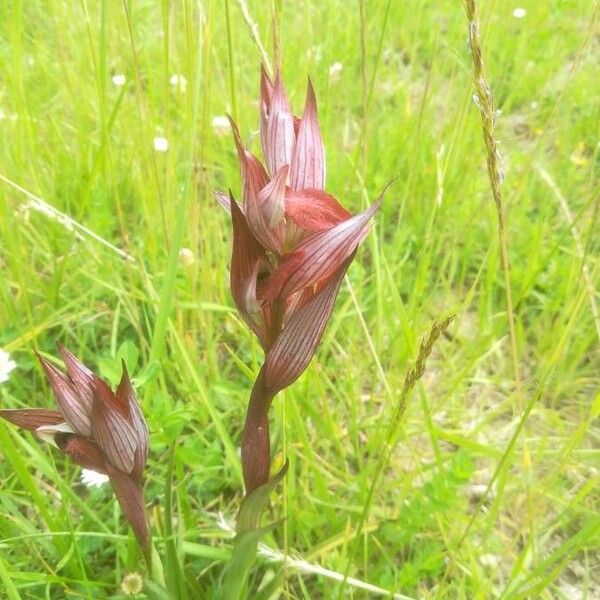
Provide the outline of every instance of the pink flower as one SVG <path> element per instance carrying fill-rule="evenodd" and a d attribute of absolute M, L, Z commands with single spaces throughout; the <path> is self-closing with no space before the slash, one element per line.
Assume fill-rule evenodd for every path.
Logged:
<path fill-rule="evenodd" d="M 122 379 L 115 393 L 108 385 L 79 361 L 64 346 L 58 346 L 66 368 L 65 374 L 41 356 L 39 358 L 55 396 L 59 410 L 31 409 L 0 410 L 1 417 L 22 428 L 34 432 L 41 438 L 53 444 L 83 468 L 108 476 L 126 518 L 131 525 L 141 547 L 146 548 L 149 541 L 141 483 L 149 446 L 148 430 L 124 365 Z"/>
<path fill-rule="evenodd" d="M 269 480 L 270 457 L 267 411 L 274 396 L 297 379 L 306 368 L 316 350 L 331 313 L 341 282 L 358 246 L 368 233 L 371 219 L 379 207 L 380 198 L 364 212 L 353 216 L 330 194 L 325 191 L 326 172 L 324 148 L 318 120 L 316 97 L 309 79 L 302 117 L 293 116 L 279 71 L 272 82 L 263 67 L 261 75 L 260 130 L 265 166 L 243 146 L 238 128 L 231 119 L 231 125 L 240 165 L 243 186 L 242 205 L 238 204 L 231 194 L 217 193 L 217 200 L 231 211 L 233 234 L 231 273 L 231 289 L 237 308 L 262 345 L 266 358 L 251 395 L 242 444 L 242 461 L 247 494 Z"/>

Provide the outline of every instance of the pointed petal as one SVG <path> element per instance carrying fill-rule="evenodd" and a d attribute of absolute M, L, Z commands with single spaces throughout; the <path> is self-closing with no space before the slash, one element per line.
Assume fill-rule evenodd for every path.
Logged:
<path fill-rule="evenodd" d="M 107 470 L 106 462 L 106 458 L 100 449 L 95 443 L 76 434 L 61 432 L 55 432 L 54 439 L 57 447 L 66 454 L 70 456 L 75 463 L 84 468 L 93 470 L 99 473 L 106 474 Z"/>
<path fill-rule="evenodd" d="M 282 245 L 285 232 L 280 225 L 284 215 L 284 206 L 285 184 L 289 167 L 285 164 L 277 173 L 275 177 L 260 190 L 255 198 L 248 200 L 246 216 L 248 224 L 257 240 L 267 249 L 278 254 L 282 254 Z"/>
<path fill-rule="evenodd" d="M 312 234 L 301 242 L 293 253 L 286 255 L 277 269 L 270 278 L 268 286 L 268 293 L 264 293 L 264 299 L 273 299 L 272 294 L 278 291 L 283 298 L 326 279 L 331 276 L 352 253 L 368 233 L 368 223 L 380 205 L 380 198 L 364 212 L 338 224 L 330 229 Z"/>
<path fill-rule="evenodd" d="M 244 211 L 247 215 L 249 202 L 256 202 L 258 193 L 267 183 L 269 179 L 267 174 L 261 162 L 250 152 L 245 149 L 241 140 L 239 130 L 232 118 L 228 116 L 230 121 L 239 160 L 243 187 L 243 201 Z"/>
<path fill-rule="evenodd" d="M 5 409 L 0 411 L 0 417 L 25 430 L 34 431 L 39 427 L 50 425 L 55 425 L 64 422 L 65 418 L 60 412 L 54 410 L 42 409 Z"/>
<path fill-rule="evenodd" d="M 94 440 L 105 454 L 114 467 L 125 473 L 131 473 L 134 467 L 135 453 L 137 446 L 137 435 L 129 421 L 128 410 L 102 380 L 96 379 L 95 383 L 91 433 Z"/>
<path fill-rule="evenodd" d="M 77 432 L 85 437 L 89 437 L 90 433 L 90 414 L 86 399 L 81 396 L 72 381 L 63 373 L 42 357 L 38 355 L 38 357 L 53 391 L 61 412 L 64 416 L 64 418 L 73 428 Z"/>
<path fill-rule="evenodd" d="M 269 392 L 275 394 L 291 384 L 301 375 L 308 365 L 317 348 L 326 325 L 329 319 L 341 284 L 346 271 L 354 256 L 352 253 L 338 268 L 328 283 L 310 300 L 300 308 L 293 312 L 274 345 L 268 353 L 265 364 L 265 385 Z"/>
<path fill-rule="evenodd" d="M 283 85 L 280 73 L 277 73 L 272 92 L 267 124 L 267 134 L 263 150 L 269 173 L 272 177 L 282 166 L 291 164 L 295 140 L 294 127 L 294 121 Z"/>
<path fill-rule="evenodd" d="M 286 182 L 289 171 L 289 166 L 284 164 L 277 172 L 274 177 L 258 194 L 258 202 L 261 212 L 264 216 L 268 227 L 274 228 L 281 223 L 285 213 Z"/>
<path fill-rule="evenodd" d="M 309 188 L 323 190 L 325 186 L 325 159 L 323 143 L 317 115 L 317 105 L 313 86 L 309 78 L 304 112 L 299 125 L 297 138 L 290 170 L 290 185 L 295 190 L 301 190 Z"/>
<path fill-rule="evenodd" d="M 66 368 L 68 377 L 72 382 L 88 415 L 90 415 L 93 397 L 92 389 L 93 385 L 94 373 L 81 362 L 65 347 L 61 344 L 58 344 L 58 348 Z"/>
<path fill-rule="evenodd" d="M 149 448 L 149 439 L 148 428 L 141 412 L 137 398 L 134 391 L 124 362 L 123 363 L 123 372 L 121 380 L 116 393 L 117 397 L 121 403 L 126 404 L 129 408 L 129 412 L 131 417 L 130 422 L 136 435 L 137 441 L 137 446 L 134 458 L 134 468 L 132 474 L 137 481 L 141 480 L 147 457 Z"/>
<path fill-rule="evenodd" d="M 288 189 L 285 196 L 285 212 L 297 226 L 306 231 L 311 232 L 322 231 L 330 228 L 343 221 L 350 219 L 352 215 L 331 195 L 321 190 L 315 189 L 307 189 L 300 191 Z"/>
<path fill-rule="evenodd" d="M 110 480 L 112 486 L 120 506 L 126 519 L 131 526 L 134 532 L 139 545 L 144 549 L 147 547 L 149 539 L 148 528 L 146 518 L 143 494 L 140 484 L 131 477 L 112 468 L 109 468 L 108 473 Z"/>
<path fill-rule="evenodd" d="M 268 116 L 270 108 L 273 85 L 271 80 L 263 63 L 261 67 L 260 96 L 260 126 L 261 142 L 263 150 L 263 153 L 266 157 L 266 150 L 267 128 Z"/>
<path fill-rule="evenodd" d="M 246 322 L 264 346 L 265 341 L 264 328 L 255 319 L 253 313 L 255 309 L 256 283 L 259 268 L 266 260 L 265 251 L 254 236 L 236 201 L 231 196 L 231 212 L 233 232 L 233 242 L 231 263 L 230 280 L 232 294 L 237 307 Z"/>
<path fill-rule="evenodd" d="M 218 203 L 229 213 L 231 209 L 229 195 L 224 192 L 218 191 L 214 191 L 213 193 Z"/>

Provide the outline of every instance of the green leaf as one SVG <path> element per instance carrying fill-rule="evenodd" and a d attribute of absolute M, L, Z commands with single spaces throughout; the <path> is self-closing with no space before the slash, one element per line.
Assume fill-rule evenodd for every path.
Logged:
<path fill-rule="evenodd" d="M 165 588 L 153 581 L 147 580 L 145 583 L 144 590 L 149 600 L 173 600 L 172 596 L 169 593 Z"/>
<path fill-rule="evenodd" d="M 267 505 L 270 493 L 273 489 L 283 478 L 287 472 L 289 465 L 287 460 L 280 471 L 264 485 L 259 487 L 243 500 L 238 518 L 237 533 L 233 541 L 234 546 L 231 558 L 226 570 L 223 589 L 223 600 L 240 600 L 245 597 L 247 589 L 247 579 L 256 557 L 258 544 L 261 537 L 272 530 L 283 521 L 279 521 L 263 527 L 259 527 L 261 516 Z"/>
<path fill-rule="evenodd" d="M 223 600 L 241 600 L 246 597 L 248 576 L 256 557 L 258 544 L 262 536 L 276 528 L 284 520 L 281 520 L 263 527 L 243 532 L 236 535 L 233 541 L 234 547 L 231 559 L 226 569 L 223 590 Z"/>
<path fill-rule="evenodd" d="M 274 487 L 281 481 L 287 472 L 289 465 L 287 460 L 280 471 L 265 484 L 255 489 L 250 495 L 245 497 L 240 508 L 237 526 L 237 532 L 242 533 L 248 531 L 256 530 L 260 524 L 260 518 L 267 505 L 269 496 Z"/>

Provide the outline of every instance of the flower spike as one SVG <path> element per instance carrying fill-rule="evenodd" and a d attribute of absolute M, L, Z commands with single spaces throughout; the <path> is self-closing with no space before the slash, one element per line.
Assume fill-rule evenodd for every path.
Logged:
<path fill-rule="evenodd" d="M 265 167 L 243 146 L 237 126 L 231 124 L 243 180 L 243 202 L 241 208 L 231 196 L 216 192 L 217 200 L 231 212 L 233 235 L 231 267 L 231 290 L 237 308 L 262 345 L 265 353 L 265 361 L 252 389 L 242 440 L 242 464 L 247 497 L 270 480 L 270 452 L 268 410 L 275 395 L 296 380 L 306 368 L 315 352 L 330 316 L 344 276 L 360 244 L 369 231 L 370 223 L 380 204 L 380 198 L 364 212 L 354 216 L 344 208 L 336 198 L 325 190 L 325 154 L 319 124 L 315 91 L 309 78 L 304 109 L 301 119 L 293 116 L 280 71 L 271 79 L 263 66 L 260 84 L 260 131 Z"/>
<path fill-rule="evenodd" d="M 35 409 L 0 410 L 1 417 L 23 429 L 35 432 L 40 439 L 49 441 L 80 466 L 108 476 L 125 517 L 132 527 L 140 546 L 147 552 L 149 545 L 149 535 L 146 520 L 141 482 L 148 452 L 148 430 L 124 365 L 122 378 L 116 393 L 64 347 L 58 346 L 66 368 L 66 374 L 42 357 L 38 357 L 55 396 L 59 410 Z"/>

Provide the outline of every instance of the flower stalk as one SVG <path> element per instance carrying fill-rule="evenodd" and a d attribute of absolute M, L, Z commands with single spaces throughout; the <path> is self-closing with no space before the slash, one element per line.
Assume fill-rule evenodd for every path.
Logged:
<path fill-rule="evenodd" d="M 247 496 L 270 480 L 270 450 L 268 410 L 276 394 L 295 381 L 306 368 L 315 352 L 332 311 L 341 282 L 358 246 L 368 233 L 371 219 L 379 207 L 380 199 L 362 213 L 352 216 L 335 197 L 325 191 L 326 169 L 324 148 L 319 124 L 315 91 L 309 79 L 303 113 L 300 118 L 292 113 L 280 71 L 271 79 L 263 66 L 260 84 L 260 133 L 264 164 L 244 146 L 236 123 L 230 119 L 240 167 L 243 191 L 240 205 L 231 194 L 215 193 L 219 202 L 230 211 L 233 233 L 231 268 L 231 291 L 239 312 L 258 339 L 265 353 L 265 361 L 252 388 L 242 439 L 242 464 Z"/>

